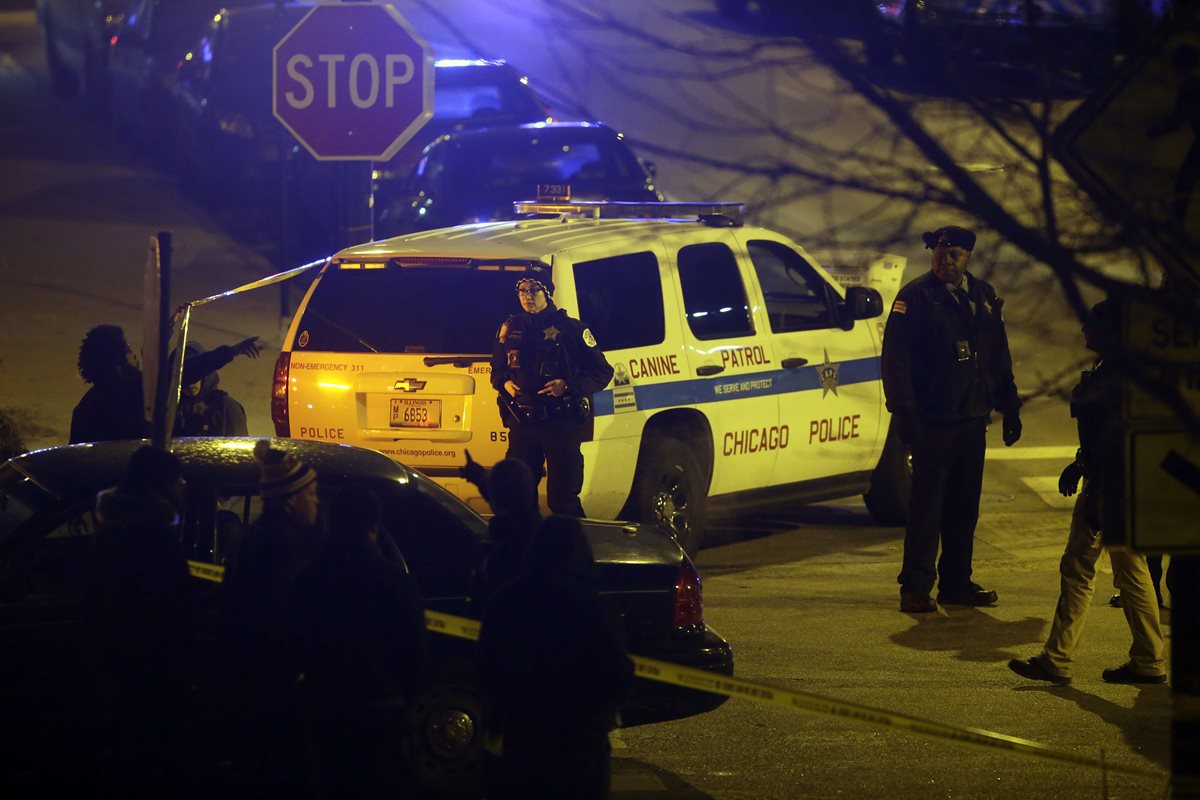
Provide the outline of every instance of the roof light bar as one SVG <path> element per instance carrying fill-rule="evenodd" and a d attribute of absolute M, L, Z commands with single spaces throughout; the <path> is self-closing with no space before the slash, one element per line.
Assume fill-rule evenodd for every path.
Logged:
<path fill-rule="evenodd" d="M 587 216 L 596 219 L 629 219 L 640 218 L 663 219 L 677 219 L 693 217 L 703 221 L 707 218 L 722 218 L 737 226 L 742 225 L 744 220 L 744 204 L 736 202 L 642 202 L 620 201 L 581 201 L 559 202 L 518 201 L 513 204 L 516 214 L 567 215 Z"/>

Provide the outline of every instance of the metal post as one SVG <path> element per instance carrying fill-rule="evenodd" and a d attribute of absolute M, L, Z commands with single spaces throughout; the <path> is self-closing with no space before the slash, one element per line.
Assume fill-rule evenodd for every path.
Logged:
<path fill-rule="evenodd" d="M 158 241 L 160 266 L 158 309 L 158 335 L 156 345 L 158 367 L 156 374 L 154 402 L 154 418 L 152 422 L 152 445 L 165 449 L 168 445 L 171 431 L 170 426 L 173 421 L 167 418 L 169 387 L 171 383 L 171 371 L 167 368 L 171 313 L 170 298 L 172 243 L 172 234 L 168 231 L 159 231 L 156 236 Z"/>
<path fill-rule="evenodd" d="M 1169 566 L 1171 601 L 1171 644 L 1172 652 L 1171 675 L 1172 698 L 1171 775 L 1173 800 L 1197 800 L 1200 796 L 1200 765 L 1196 757 L 1200 750 L 1200 582 L 1200 556 L 1173 555 Z"/>

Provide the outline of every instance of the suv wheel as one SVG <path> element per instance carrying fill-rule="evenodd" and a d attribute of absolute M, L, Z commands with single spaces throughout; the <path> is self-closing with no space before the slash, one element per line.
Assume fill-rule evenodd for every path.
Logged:
<path fill-rule="evenodd" d="M 871 477 L 870 488 L 863 496 L 868 511 L 877 521 L 886 525 L 901 526 L 907 523 L 912 474 L 911 455 L 910 448 L 901 440 L 894 424 L 889 430 L 886 442 L 878 464 Z"/>
<path fill-rule="evenodd" d="M 707 493 L 702 469 L 691 449 L 677 439 L 662 435 L 653 435 L 645 439 L 635 478 L 632 498 L 634 513 L 639 521 L 657 524 L 667 529 L 686 552 L 693 556 L 700 550 L 704 534 Z"/>

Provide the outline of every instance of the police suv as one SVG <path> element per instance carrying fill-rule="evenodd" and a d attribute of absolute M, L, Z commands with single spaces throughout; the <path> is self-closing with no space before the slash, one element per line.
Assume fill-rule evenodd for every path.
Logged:
<path fill-rule="evenodd" d="M 517 203 L 520 219 L 431 230 L 353 247 L 339 252 L 320 270 L 293 318 L 273 375 L 272 414 L 278 436 L 352 444 L 376 449 L 430 476 L 467 502 L 485 509 L 473 486 L 458 476 L 467 456 L 488 465 L 504 457 L 508 438 L 489 379 L 491 350 L 500 323 L 517 309 L 516 276 L 535 263 L 552 269 L 555 303 L 588 326 L 615 371 L 612 384 L 594 397 L 595 437 L 583 447 L 586 470 L 581 500 L 590 517 L 659 521 L 692 553 L 699 549 L 709 511 L 742 506 L 793 505 L 864 493 L 868 507 L 879 520 L 897 524 L 905 518 L 909 480 L 907 451 L 890 432 L 879 370 L 884 313 L 898 290 L 905 260 L 885 255 L 837 268 L 838 280 L 799 246 L 777 232 L 743 225 L 740 203 Z"/>

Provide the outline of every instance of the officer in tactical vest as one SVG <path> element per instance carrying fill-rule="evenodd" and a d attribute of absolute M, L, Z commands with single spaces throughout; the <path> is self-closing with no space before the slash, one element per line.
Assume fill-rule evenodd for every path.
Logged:
<path fill-rule="evenodd" d="M 556 307 L 550 298 L 555 288 L 548 268 L 533 265 L 520 275 L 516 287 L 522 312 L 509 316 L 499 328 L 491 360 L 491 383 L 497 391 L 503 425 L 510 429 L 507 457 L 524 461 L 538 478 L 546 474 L 548 503 L 552 513 L 583 517 L 584 513 L 579 497 L 583 481 L 583 460 L 580 444 L 591 439 L 593 431 L 592 395 L 606 386 L 614 374 L 589 329 Z"/>

